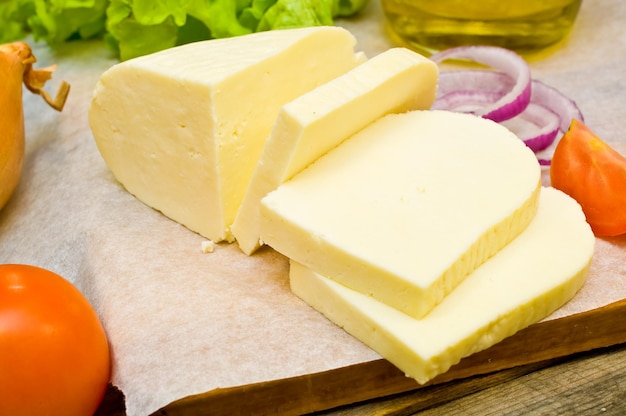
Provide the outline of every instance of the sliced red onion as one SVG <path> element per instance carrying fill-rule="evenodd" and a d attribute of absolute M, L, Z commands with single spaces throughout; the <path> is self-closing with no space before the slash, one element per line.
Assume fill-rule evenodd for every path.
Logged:
<path fill-rule="evenodd" d="M 507 126 L 511 130 L 516 133 L 521 140 L 535 153 L 544 150 L 554 142 L 559 132 L 560 119 L 556 114 L 542 106 L 531 102 L 527 107 L 524 112 L 519 115 L 516 119 L 521 119 L 532 124 L 530 131 L 517 129 L 511 126 Z"/>
<path fill-rule="evenodd" d="M 569 98 L 556 89 L 547 85 L 540 81 L 533 79 L 531 101 L 541 105 L 558 115 L 560 122 L 560 130 L 565 133 L 569 128 L 572 120 L 575 119 L 584 122 L 583 116 L 580 110 L 574 101 Z"/>
<path fill-rule="evenodd" d="M 489 86 L 491 90 L 480 89 L 472 90 L 450 90 L 449 85 L 444 88 L 444 94 L 439 96 L 433 105 L 432 109 L 442 109 L 459 112 L 466 112 L 476 114 L 478 109 L 487 105 L 491 105 L 501 99 L 505 93 L 503 88 L 498 88 L 498 85 L 506 84 L 511 78 L 504 74 L 485 71 L 483 74 L 470 73 L 466 75 L 473 81 L 479 81 L 475 84 Z M 500 122 L 514 132 L 535 152 L 546 149 L 554 141 L 559 131 L 561 120 L 554 112 L 535 102 L 530 102 L 522 112 L 513 118 Z M 532 81 L 532 89 L 531 100 L 535 101 L 534 86 L 536 81 Z M 462 79 L 462 72 L 455 74 L 455 83 Z M 519 128 L 528 124 L 532 123 L 532 128 Z M 447 78 L 443 77 L 442 85 L 447 84 Z M 541 95 L 545 95 L 547 91 L 543 90 Z M 467 80 L 466 85 L 471 81 Z"/>
<path fill-rule="evenodd" d="M 500 122 L 508 127 L 536 153 L 550 147 L 561 133 L 566 132 L 573 118 L 584 121 L 582 114 L 574 101 L 565 96 L 557 90 L 537 80 L 530 80 L 527 86 L 523 85 L 526 75 L 530 70 L 527 64 L 513 52 L 505 49 L 490 47 L 475 46 L 454 48 L 432 56 L 439 62 L 448 59 L 466 59 L 492 66 L 497 69 L 506 68 L 509 72 L 498 72 L 490 70 L 454 70 L 440 73 L 437 98 L 432 108 L 471 113 Z M 512 65 L 517 72 L 503 64 L 494 61 L 493 54 L 500 54 L 500 60 L 510 60 L 512 54 L 516 56 Z M 518 92 L 523 87 L 520 97 L 511 96 L 514 91 Z M 522 63 L 527 67 L 527 72 L 517 69 Z M 550 160 L 540 160 L 540 164 L 547 165 Z"/>
<path fill-rule="evenodd" d="M 491 105 L 502 97 L 503 93 L 494 91 L 472 90 L 461 90 L 449 92 L 437 98 L 433 104 L 431 109 L 438 110 L 445 110 L 475 114 L 482 108 L 488 105 Z"/>
<path fill-rule="evenodd" d="M 531 83 L 530 68 L 523 58 L 513 51 L 499 47 L 485 46 L 465 46 L 448 49 L 435 54 L 429 58 L 438 64 L 444 60 L 455 59 L 468 60 L 488 66 L 505 74 L 515 80 L 515 84 L 501 99 L 479 110 L 474 114 L 499 122 L 513 118 L 524 110 L 530 101 L 531 91 Z"/>
<path fill-rule="evenodd" d="M 522 113 L 511 119 L 500 122 L 516 134 L 529 148 L 535 152 L 543 150 L 552 144 L 559 133 L 560 119 L 556 114 L 542 106 L 531 102 Z M 458 112 L 475 113 L 477 109 L 496 102 L 503 95 L 496 92 L 478 91 L 459 91 L 449 93 L 439 99 L 433 104 L 432 109 L 437 110 L 445 110 Z M 531 127 L 527 127 L 529 123 Z"/>
<path fill-rule="evenodd" d="M 503 96 L 515 86 L 515 79 L 504 73 L 485 70 L 457 70 L 453 71 L 444 71 L 439 74 L 437 97 L 438 99 L 452 92 L 467 91 L 484 91 L 501 93 Z"/>

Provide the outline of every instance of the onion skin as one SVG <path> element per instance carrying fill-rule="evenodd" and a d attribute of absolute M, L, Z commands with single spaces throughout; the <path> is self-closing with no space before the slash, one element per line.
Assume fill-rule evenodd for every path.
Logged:
<path fill-rule="evenodd" d="M 42 89 L 46 82 L 56 68 L 53 66 L 36 70 L 31 67 L 36 60 L 30 47 L 25 42 L 15 42 L 7 44 L 0 45 L 0 210 L 4 207 L 13 193 L 20 179 L 23 164 L 25 147 L 25 137 L 24 118 L 22 98 L 22 82 L 32 92 L 40 95 L 54 109 L 61 111 L 69 94 L 69 85 L 62 82 L 57 95 L 54 99 Z"/>
<path fill-rule="evenodd" d="M 22 78 L 26 67 L 24 50 L 14 45 L 0 45 L 0 172 L 0 209 L 5 205 L 12 194 L 19 181 L 22 169 L 25 143 L 23 110 L 22 105 Z"/>

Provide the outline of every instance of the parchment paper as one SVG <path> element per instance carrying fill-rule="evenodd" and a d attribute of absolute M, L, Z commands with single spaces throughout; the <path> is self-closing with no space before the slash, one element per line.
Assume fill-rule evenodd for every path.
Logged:
<path fill-rule="evenodd" d="M 250 258 L 240 253 L 235 245 L 218 245 L 212 254 L 201 253 L 202 237 L 169 220 L 129 195 L 114 179 L 98 153 L 87 122 L 87 111 L 92 91 L 101 73 L 116 62 L 100 42 L 74 42 L 52 52 L 45 44 L 34 44 L 40 66 L 56 63 L 60 66 L 48 88 L 52 92 L 62 79 L 73 85 L 67 105 L 61 114 L 49 109 L 40 98 L 25 93 L 27 147 L 23 178 L 11 202 L 0 213 L 0 262 L 37 264 L 65 276 L 83 291 L 101 316 L 112 347 L 113 367 L 112 382 L 125 393 L 128 416 L 148 415 L 178 398 L 215 389 L 302 375 L 379 359 L 378 355 L 322 317 L 289 292 L 286 260 L 268 248 Z M 532 63 L 533 75 L 573 97 L 581 107 L 589 127 L 626 155 L 623 127 L 626 114 L 626 31 L 626 3 L 619 0 L 585 1 L 570 39 L 550 54 Z M 626 298 L 626 237 L 599 240 L 590 278 L 576 298 L 548 319 L 593 309 Z M 360 49 L 372 56 L 392 46 L 385 33 L 379 4 L 374 0 L 359 18 L 339 23 L 357 34 Z"/>

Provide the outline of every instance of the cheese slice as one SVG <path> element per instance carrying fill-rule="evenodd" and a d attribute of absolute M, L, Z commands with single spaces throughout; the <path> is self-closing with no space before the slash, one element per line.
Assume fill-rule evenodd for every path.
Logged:
<path fill-rule="evenodd" d="M 394 48 L 380 54 L 345 74 L 293 100 L 281 109 L 254 173 L 232 228 L 233 234 L 244 254 L 252 254 L 260 245 L 259 204 L 263 197 L 345 139 L 385 114 L 404 112 L 409 110 L 430 108 L 436 95 L 438 70 L 436 64 L 420 55 L 405 48 Z"/>
<path fill-rule="evenodd" d="M 322 274 L 333 278 L 349 287 L 374 297 L 414 317 L 424 316 L 473 270 L 503 247 L 524 229 L 535 215 L 540 187 L 540 167 L 534 154 L 513 134 L 501 125 L 472 115 L 441 111 L 413 111 L 402 114 L 387 115 L 357 133 L 265 197 L 261 205 L 261 239 L 282 254 Z"/>
<path fill-rule="evenodd" d="M 493 345 L 521 329 L 542 319 L 571 299 L 584 282 L 593 255 L 595 239 L 578 204 L 565 194 L 552 188 L 545 188 L 541 194 L 538 212 L 534 220 L 523 233 L 470 275 L 429 314 L 421 319 L 414 319 L 370 297 L 347 288 L 292 261 L 290 271 L 290 282 L 293 292 L 338 325 L 370 347 L 418 382 L 423 383 L 446 371 L 464 357 Z"/>
<path fill-rule="evenodd" d="M 117 64 L 102 75 L 95 90 L 89 113 L 89 121 L 100 153 L 118 181 L 141 201 L 212 241 L 233 240 L 229 228 L 233 221 L 266 140 L 281 106 L 298 96 L 348 71 L 363 61 L 363 55 L 354 51 L 355 39 L 347 30 L 337 27 L 314 27 L 263 32 L 244 36 L 198 42 L 173 48 Z"/>

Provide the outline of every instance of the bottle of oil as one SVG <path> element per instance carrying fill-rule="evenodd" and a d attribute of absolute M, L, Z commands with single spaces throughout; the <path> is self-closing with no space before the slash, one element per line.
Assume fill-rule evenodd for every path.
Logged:
<path fill-rule="evenodd" d="M 582 0 L 395 0 L 381 0 L 390 33 L 400 43 L 426 55 L 454 46 L 469 45 L 493 45 L 512 49 L 522 54 L 532 54 L 542 50 L 558 42 L 568 34 L 577 16 Z"/>

